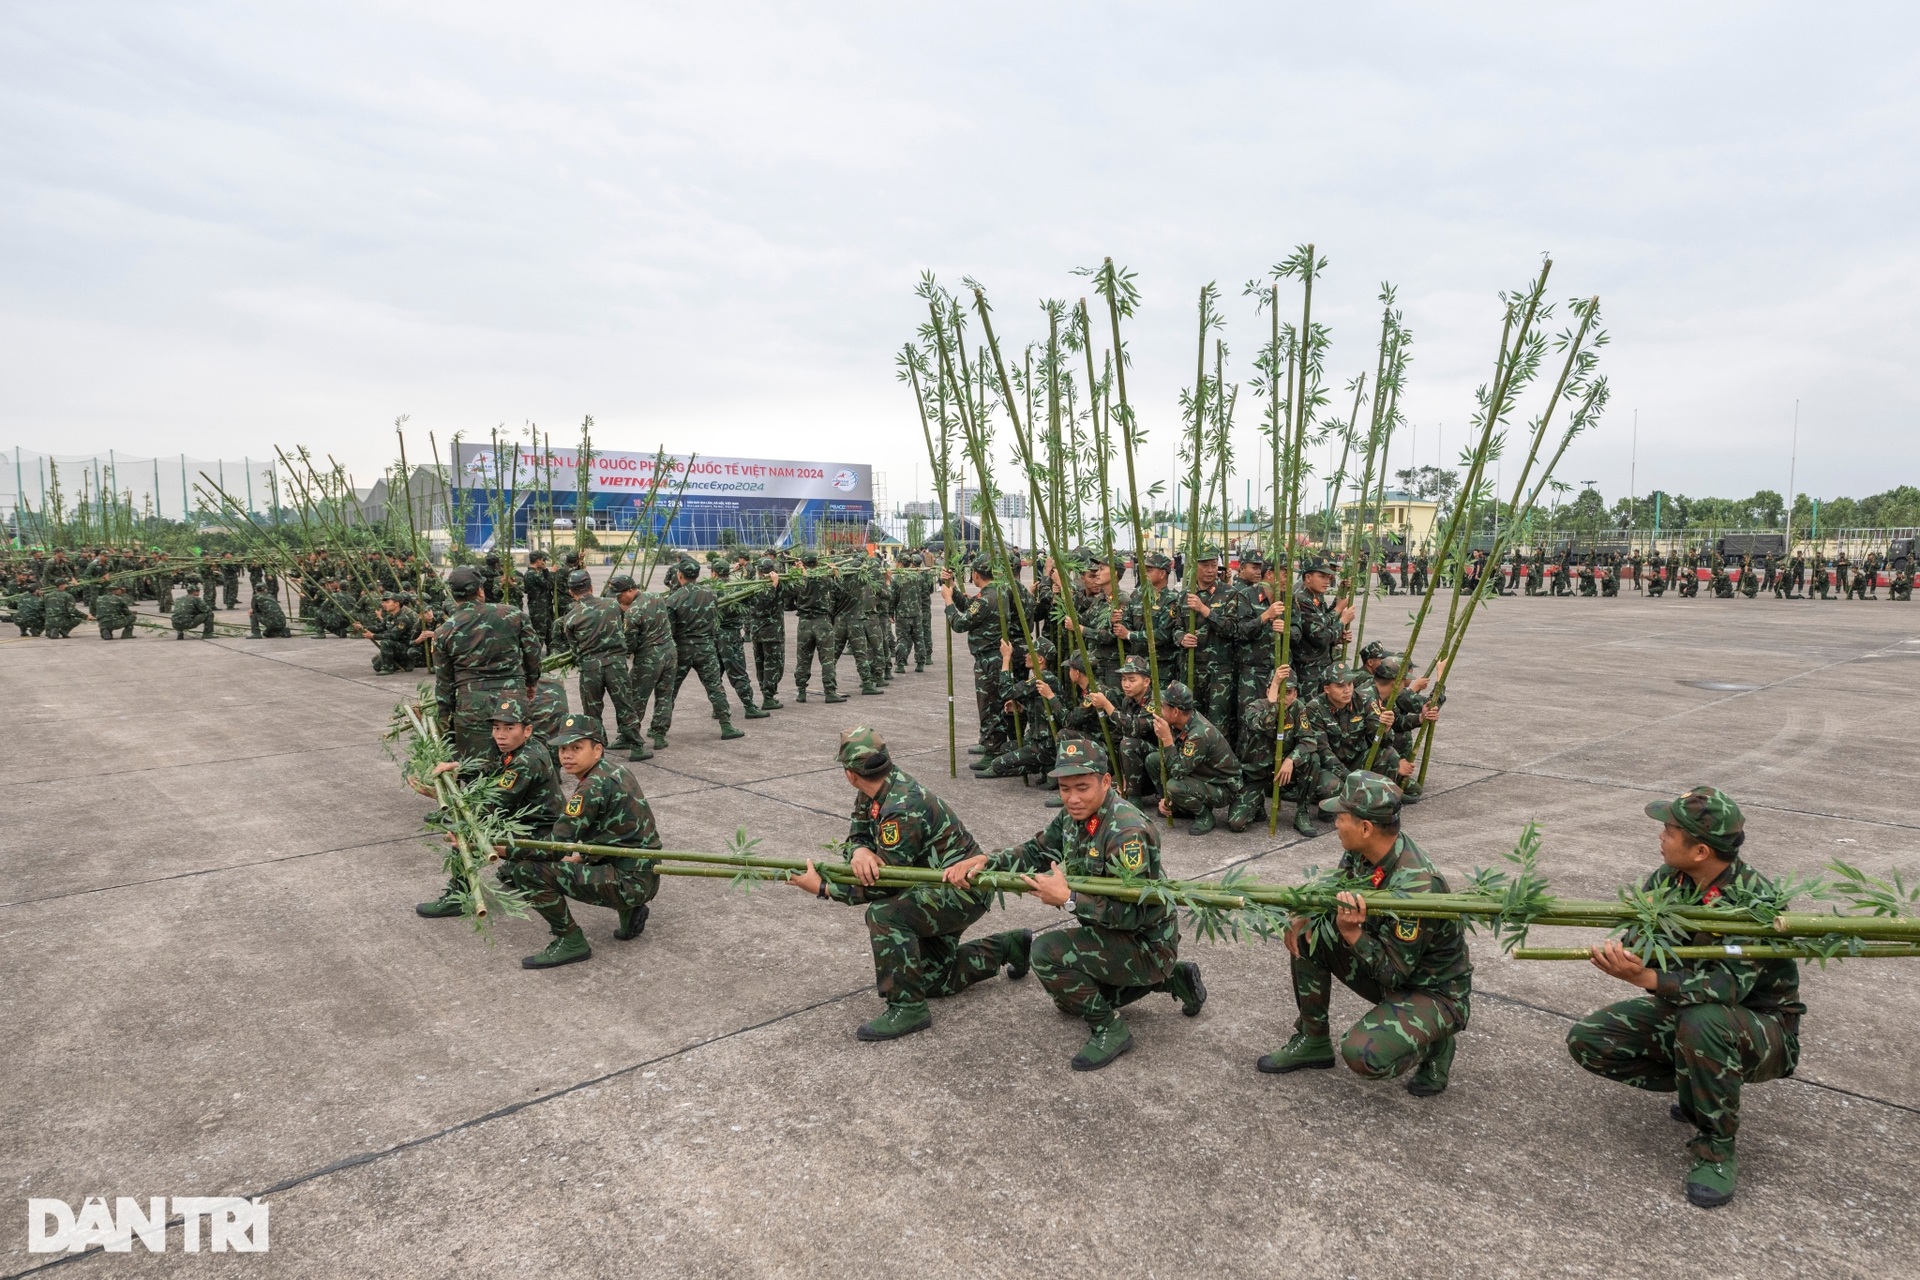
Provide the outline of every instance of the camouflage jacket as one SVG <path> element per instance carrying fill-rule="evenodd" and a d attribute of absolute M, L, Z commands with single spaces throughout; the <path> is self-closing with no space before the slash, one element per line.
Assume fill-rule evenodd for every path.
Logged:
<path fill-rule="evenodd" d="M 687 651 L 704 642 L 710 645 L 716 640 L 718 631 L 717 602 L 713 592 L 696 582 L 678 584 L 666 595 L 666 605 L 671 619 L 673 638 L 680 651 Z"/>
<path fill-rule="evenodd" d="M 872 612 L 873 588 L 867 573 L 862 569 L 848 569 L 841 574 L 835 584 L 835 594 L 832 615 L 835 619 L 864 620 Z"/>
<path fill-rule="evenodd" d="M 1341 644 L 1344 628 L 1336 608 L 1303 588 L 1296 591 L 1291 608 L 1290 664 L 1296 672 L 1317 671 L 1331 664 Z"/>
<path fill-rule="evenodd" d="M 549 568 L 529 568 L 523 573 L 522 578 L 525 596 L 529 606 L 542 605 L 551 608 L 556 590 L 554 574 Z"/>
<path fill-rule="evenodd" d="M 785 626 L 784 615 L 788 605 L 786 586 L 784 581 L 777 586 L 771 584 L 751 595 L 746 602 L 745 634 L 747 639 L 758 641 L 777 640 L 783 636 Z"/>
<path fill-rule="evenodd" d="M 716 605 L 716 616 L 717 632 L 722 638 L 735 643 L 743 642 L 753 599 L 762 594 L 770 594 L 763 591 L 747 597 L 736 594 L 726 601 Z"/>
<path fill-rule="evenodd" d="M 997 665 L 999 654 L 999 645 L 1003 635 L 1000 611 L 1001 587 L 996 583 L 983 588 L 979 594 L 968 597 L 956 592 L 955 602 L 945 607 L 948 626 L 954 632 L 964 634 L 969 651 L 978 661 L 985 661 L 989 655 Z M 1006 631 L 1017 634 L 1018 626 L 1011 603 L 1007 603 Z"/>
<path fill-rule="evenodd" d="M 1263 697 L 1241 709 L 1240 740 L 1236 754 L 1246 775 L 1270 780 L 1275 767 L 1277 727 L 1277 705 Z M 1321 739 L 1307 721 L 1305 700 L 1297 698 L 1288 708 L 1284 739 L 1278 742 L 1278 759 L 1294 761 L 1296 779 L 1303 771 L 1315 768 L 1322 751 Z"/>
<path fill-rule="evenodd" d="M 668 609 L 666 595 L 659 593 L 642 593 L 632 602 L 625 614 L 625 642 L 628 653 L 637 656 L 643 653 L 658 654 L 672 647 L 673 640 L 671 619 Z"/>
<path fill-rule="evenodd" d="M 1193 711 L 1185 727 L 1173 731 L 1173 745 L 1161 750 L 1168 780 L 1185 779 L 1216 783 L 1238 783 L 1241 771 L 1240 763 L 1222 733 L 1199 712 Z"/>
<path fill-rule="evenodd" d="M 256 591 L 250 599 L 249 610 L 250 619 L 259 625 L 270 629 L 284 627 L 287 621 L 283 610 L 275 596 L 263 591 Z"/>
<path fill-rule="evenodd" d="M 552 840 L 641 849 L 658 849 L 662 847 L 650 806 L 633 774 L 603 756 L 568 796 L 552 831 Z M 595 864 L 630 861 L 605 855 L 588 855 L 585 860 Z"/>
<path fill-rule="evenodd" d="M 177 630 L 203 625 L 213 612 L 202 597 L 189 594 L 175 598 L 170 615 L 171 625 Z M 49 602 L 48 617 L 50 622 L 55 618 L 51 603 L 56 595 L 64 597 L 64 593 L 47 593 L 45 599 Z"/>
<path fill-rule="evenodd" d="M 1076 614 L 1084 630 L 1086 647 L 1096 666 L 1109 671 L 1124 661 L 1124 646 L 1112 629 L 1114 612 L 1118 610 L 1123 618 L 1130 602 L 1124 593 L 1119 593 L 1111 601 L 1105 594 L 1076 588 L 1074 593 Z"/>
<path fill-rule="evenodd" d="M 1335 709 L 1323 694 L 1317 694 L 1307 701 L 1307 721 L 1322 743 L 1329 764 L 1348 770 L 1359 768 L 1376 740 L 1379 726 L 1377 707 L 1372 700 L 1361 698 L 1357 693 L 1345 708 Z"/>
<path fill-rule="evenodd" d="M 626 650 L 626 614 L 612 597 L 589 596 L 579 601 L 561 620 L 560 629 L 568 648 L 579 658 L 623 655 Z"/>
<path fill-rule="evenodd" d="M 1742 1006 L 1759 1013 L 1796 1019 L 1806 1011 L 1799 1000 L 1798 964 L 1793 959 L 1747 960 L 1690 960 L 1659 972 L 1653 996 L 1672 1005 L 1728 1004 Z M 1752 890 L 1770 888 L 1770 882 L 1736 855 L 1725 870 L 1703 891 L 1698 891 L 1686 873 L 1663 866 L 1648 876 L 1642 887 L 1650 890 L 1662 885 L 1679 891 L 1685 900 L 1711 906 L 1731 890 Z M 1766 941 L 1760 936 L 1745 938 L 1697 932 L 1688 939 L 1688 945 L 1716 945 Z"/>
<path fill-rule="evenodd" d="M 486 757 L 464 761 L 460 773 L 464 780 L 491 776 L 492 784 L 487 792 L 491 806 L 508 820 L 526 825 L 526 838 L 545 840 L 562 811 L 564 800 L 560 771 L 546 745 L 536 735 L 516 751 L 503 753 L 493 746 Z"/>
<path fill-rule="evenodd" d="M 989 858 L 988 869 L 1043 875 L 1058 861 L 1068 877 L 1120 877 L 1149 880 L 1164 879 L 1157 834 L 1146 816 L 1114 789 L 1090 818 L 1077 822 L 1062 809 L 1040 833 L 1020 845 L 1000 851 Z M 1075 917 L 1088 924 L 1123 932 L 1177 938 L 1177 917 L 1167 904 L 1154 902 L 1133 902 L 1091 895 L 1075 895 L 1067 904 Z"/>
<path fill-rule="evenodd" d="M 848 860 L 854 848 L 868 848 L 888 865 L 941 869 L 981 853 L 978 843 L 946 803 L 896 766 L 887 773 L 885 789 L 874 798 L 856 792 L 846 844 Z M 859 903 L 891 897 L 903 891 L 894 888 L 828 883 L 825 894 L 838 902 Z M 985 891 L 935 889 L 939 892 L 985 898 Z"/>
<path fill-rule="evenodd" d="M 98 596 L 95 606 L 95 618 L 102 625 L 109 628 L 126 626 L 133 621 L 133 611 L 130 601 L 123 596 L 108 593 Z"/>
<path fill-rule="evenodd" d="M 804 569 L 781 585 L 799 618 L 816 620 L 828 618 L 833 614 L 836 592 L 834 580 L 829 573 L 816 568 L 811 570 Z"/>
<path fill-rule="evenodd" d="M 1417 991 L 1458 1004 L 1463 1014 L 1470 994 L 1472 967 L 1462 925 L 1452 920 L 1394 918 L 1386 913 L 1392 910 L 1392 893 L 1448 893 L 1449 885 L 1414 841 L 1404 833 L 1397 837 L 1386 858 L 1375 867 L 1357 852 L 1344 852 L 1339 871 L 1351 877 L 1370 881 L 1380 892 L 1363 892 L 1369 908 L 1358 939 L 1350 946 L 1340 943 L 1314 950 L 1313 961 L 1344 980 L 1372 982 L 1384 992 Z M 1405 873 L 1399 884 L 1388 888 L 1400 873 Z"/>
<path fill-rule="evenodd" d="M 1263 622 L 1261 616 L 1271 602 L 1264 583 L 1237 580 L 1229 586 L 1225 603 L 1216 607 L 1212 621 L 1216 630 L 1224 633 L 1236 656 L 1243 665 L 1251 664 L 1255 668 L 1271 666 L 1275 635 L 1269 622 Z"/>
<path fill-rule="evenodd" d="M 467 602 L 435 630 L 433 644 L 436 698 L 443 728 L 450 724 L 458 689 L 479 684 L 532 688 L 540 679 L 541 645 L 526 615 L 505 605 Z"/>
<path fill-rule="evenodd" d="M 1183 625 L 1184 610 L 1182 597 L 1170 588 L 1154 592 L 1154 616 L 1153 637 L 1154 655 L 1160 663 L 1166 664 L 1177 648 L 1176 639 Z M 1130 633 L 1125 642 L 1125 650 L 1130 656 L 1148 657 L 1148 630 L 1145 619 L 1146 589 L 1134 593 L 1123 609 L 1124 626 Z M 1162 677 L 1167 675 L 1163 664 Z"/>
<path fill-rule="evenodd" d="M 1191 631 L 1198 639 L 1197 652 L 1204 658 L 1224 659 L 1230 656 L 1234 637 L 1235 617 L 1230 587 L 1217 579 L 1212 586 L 1204 589 L 1194 586 L 1187 593 L 1198 597 L 1211 611 L 1204 617 L 1198 610 L 1189 611 L 1184 596 L 1180 598 L 1178 612 L 1179 624 L 1183 631 L 1188 629 L 1191 617 Z"/>

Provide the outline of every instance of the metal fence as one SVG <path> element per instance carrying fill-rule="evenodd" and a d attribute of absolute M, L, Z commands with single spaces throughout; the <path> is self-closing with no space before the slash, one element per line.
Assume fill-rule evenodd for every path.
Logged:
<path fill-rule="evenodd" d="M 14 528 L 30 528 L 53 512 L 72 513 L 117 502 L 131 506 L 134 517 L 150 516 L 179 520 L 218 509 L 218 500 L 208 501 L 203 494 L 217 487 L 253 512 L 271 512 L 277 491 L 271 458 L 208 459 L 182 454 L 154 457 L 122 454 L 112 450 L 100 454 L 54 455 L 12 447 L 0 454 L 0 509 Z"/>

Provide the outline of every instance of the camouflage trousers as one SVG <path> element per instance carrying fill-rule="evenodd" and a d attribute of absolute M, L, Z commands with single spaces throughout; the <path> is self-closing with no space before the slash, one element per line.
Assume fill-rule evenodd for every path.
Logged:
<path fill-rule="evenodd" d="M 786 648 L 784 634 L 773 638 L 754 640 L 752 644 L 755 672 L 763 699 L 775 698 L 785 669 Z"/>
<path fill-rule="evenodd" d="M 1153 744 L 1147 739 L 1136 736 L 1125 736 L 1116 744 L 1121 766 L 1119 772 L 1121 783 L 1128 797 L 1137 798 L 1159 794 L 1160 778 L 1157 764 L 1150 775 L 1147 770 L 1147 759 L 1153 752 Z"/>
<path fill-rule="evenodd" d="M 474 682 L 457 689 L 449 725 L 446 707 L 439 708 L 442 731 L 451 731 L 455 756 L 463 760 L 488 757 L 492 751 L 491 716 L 496 696 L 503 691 L 516 691 L 524 695 L 525 687 L 512 680 L 487 680 Z"/>
<path fill-rule="evenodd" d="M 1235 657 L 1234 714 L 1231 732 L 1227 726 L 1216 722 L 1216 726 L 1228 735 L 1229 743 L 1238 741 L 1241 720 L 1247 709 L 1264 700 L 1274 667 L 1271 646 L 1242 649 Z"/>
<path fill-rule="evenodd" d="M 390 637 L 379 639 L 376 654 L 373 660 L 373 670 L 377 673 L 387 673 L 411 671 L 415 664 L 415 650 L 411 643 L 411 636 Z"/>
<path fill-rule="evenodd" d="M 1264 816 L 1274 788 L 1274 770 L 1269 764 L 1261 767 L 1243 766 L 1240 791 L 1232 807 L 1232 816 L 1250 822 Z M 1292 801 L 1297 807 L 1313 811 L 1321 799 L 1337 792 L 1337 786 L 1330 790 L 1322 790 L 1324 775 L 1315 763 L 1301 764 L 1297 762 L 1291 779 L 1280 787 L 1279 795 L 1281 802 Z"/>
<path fill-rule="evenodd" d="M 1169 799 L 1175 816 L 1197 816 L 1202 812 L 1233 805 L 1240 796 L 1240 782 L 1177 777 L 1167 779 L 1163 795 Z M 1163 758 L 1159 748 L 1147 752 L 1142 767 L 1150 785 L 1158 787 Z"/>
<path fill-rule="evenodd" d="M 519 859 L 508 859 L 499 864 L 497 875 L 502 884 L 529 894 L 529 905 L 547 922 L 554 935 L 559 936 L 575 926 L 566 899 L 621 909 L 647 904 L 656 896 L 661 881 L 652 864 L 642 859 L 619 858 L 603 862 Z"/>
<path fill-rule="evenodd" d="M 866 624 L 870 658 L 870 671 L 875 683 L 883 682 L 891 678 L 894 647 L 891 631 L 893 622 L 889 615 L 876 612 L 869 615 Z"/>
<path fill-rule="evenodd" d="M 1055 763 L 1056 744 L 1043 719 L 1037 724 L 1030 722 L 1025 725 L 1025 736 L 1019 745 L 991 757 L 987 768 L 982 771 L 982 776 L 996 778 L 1022 776 L 1033 774 L 1045 775 Z"/>
<path fill-rule="evenodd" d="M 1060 1010 L 1098 1027 L 1115 1017 L 1117 1009 L 1163 987 L 1177 959 L 1178 927 L 1170 917 L 1161 927 L 1136 933 L 1087 924 L 1045 932 L 1034 939 L 1030 956 L 1033 972 Z"/>
<path fill-rule="evenodd" d="M 744 640 L 738 635 L 722 634 L 717 645 L 717 651 L 724 674 L 744 707 L 755 707 L 754 686 L 747 667 Z"/>
<path fill-rule="evenodd" d="M 927 619 L 916 616 L 910 619 L 896 619 L 895 627 L 897 639 L 894 654 L 896 668 L 904 672 L 909 657 L 914 659 L 917 670 L 923 669 L 931 659 L 931 647 L 930 630 Z"/>
<path fill-rule="evenodd" d="M 723 673 L 717 652 L 711 642 L 700 642 L 678 650 L 676 670 L 658 692 L 651 728 L 653 733 L 666 734 L 670 728 L 676 699 L 689 673 L 697 674 L 713 709 L 713 718 L 724 723 L 731 723 L 731 709 L 727 699 Z"/>
<path fill-rule="evenodd" d="M 115 627 L 110 623 L 100 624 L 100 635 L 103 640 L 111 640 L 115 638 Z M 118 638 L 132 638 L 134 627 L 134 623 L 129 619 L 118 632 Z"/>
<path fill-rule="evenodd" d="M 529 600 L 528 611 L 535 632 L 544 646 L 551 647 L 554 615 L 550 596 Z"/>
<path fill-rule="evenodd" d="M 848 649 L 852 651 L 859 680 L 863 687 L 870 687 L 876 683 L 874 675 L 874 657 L 869 637 L 868 620 L 843 616 L 834 622 L 832 634 L 832 659 L 836 666 L 839 659 Z"/>
<path fill-rule="evenodd" d="M 677 666 L 677 652 L 671 645 L 665 646 L 644 647 L 631 654 L 629 682 L 634 709 L 634 723 L 636 727 L 648 722 L 648 703 L 654 700 L 656 719 L 659 711 L 658 699 L 664 697 L 664 685 L 672 678 Z"/>
<path fill-rule="evenodd" d="M 581 713 L 602 719 L 603 701 L 611 699 L 618 733 L 607 733 L 608 742 L 622 739 L 635 740 L 640 731 L 640 724 L 633 697 L 626 656 L 623 652 L 589 654 L 579 658 L 577 668 Z"/>
<path fill-rule="evenodd" d="M 953 995 L 994 974 L 1009 955 L 1007 934 L 993 934 L 962 944 L 960 936 L 989 910 L 991 895 L 942 887 L 914 888 L 868 905 L 866 913 L 878 993 L 889 1005 L 911 1004 Z"/>
<path fill-rule="evenodd" d="M 1567 1044 L 1574 1061 L 1590 1072 L 1652 1092 L 1677 1092 L 1680 1109 L 1698 1128 L 1688 1148 L 1696 1158 L 1718 1161 L 1732 1155 L 1738 1128 L 1741 1086 L 1792 1075 L 1798 1058 L 1797 1018 L 1788 1019 L 1733 1005 L 1712 1004 L 1677 1006 L 1651 996 L 1610 1004 L 1576 1023 L 1567 1034 Z"/>
<path fill-rule="evenodd" d="M 997 650 L 989 658 L 979 655 L 974 656 L 973 679 L 979 725 L 979 741 L 991 756 L 1005 751 L 1013 737 L 1011 717 L 1004 711 L 1005 699 L 1000 696 L 1001 681 L 1000 660 Z"/>
<path fill-rule="evenodd" d="M 1375 1006 L 1346 1032 L 1340 1042 L 1340 1053 L 1347 1066 L 1365 1079 L 1396 1079 L 1429 1059 L 1444 1080 L 1453 1060 L 1456 1034 L 1468 1025 L 1471 999 L 1464 996 L 1458 1002 L 1419 991 L 1384 991 L 1371 981 L 1340 981 Z M 1303 1034 L 1329 1036 L 1329 1005 L 1335 975 L 1307 957 L 1294 957 L 1291 970 L 1298 1015 L 1294 1028 Z M 1334 948 L 1343 953 L 1346 948 L 1335 942 Z"/>
<path fill-rule="evenodd" d="M 815 655 L 819 657 L 821 687 L 829 695 L 837 693 L 836 651 L 834 647 L 832 621 L 826 618 L 802 617 L 798 619 L 796 641 L 796 660 L 793 676 L 797 691 L 803 695 L 807 689 Z"/>

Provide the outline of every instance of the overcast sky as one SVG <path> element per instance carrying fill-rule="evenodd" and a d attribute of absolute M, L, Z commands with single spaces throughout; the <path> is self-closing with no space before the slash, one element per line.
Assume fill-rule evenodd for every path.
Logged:
<path fill-rule="evenodd" d="M 1160 470 L 1167 470 L 1200 284 L 1217 279 L 1229 301 L 1230 379 L 1246 377 L 1263 328 L 1239 287 L 1308 239 L 1330 259 L 1316 311 L 1334 327 L 1333 380 L 1372 368 L 1378 283 L 1395 282 L 1415 344 L 1406 406 L 1422 463 L 1455 455 L 1498 339 L 1497 291 L 1522 285 L 1551 250 L 1553 296 L 1602 295 L 1614 407 L 1561 469 L 1569 481 L 1723 496 L 1786 488 L 1795 399 L 1800 401 L 1799 489 L 1830 497 L 1920 481 L 1915 158 L 1920 129 L 1920 23 L 1910 6 L 1556 5 L 789 4 L 99 4 L 68 1 L 0 7 L 0 443 L 61 453 L 261 455 L 269 444 L 306 443 L 369 475 L 393 456 L 392 418 L 411 414 L 410 440 L 534 421 L 564 438 L 591 412 L 601 447 L 873 462 L 897 502 L 928 486 L 919 428 L 891 361 L 924 314 L 911 293 L 922 269 L 987 284 L 1010 342 L 1043 337 L 1039 298 L 1081 296 L 1073 270 L 1110 255 L 1140 275 L 1131 388 Z"/>

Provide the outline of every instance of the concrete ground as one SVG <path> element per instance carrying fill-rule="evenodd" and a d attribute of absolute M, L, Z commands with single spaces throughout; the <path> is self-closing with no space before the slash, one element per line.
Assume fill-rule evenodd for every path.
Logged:
<path fill-rule="evenodd" d="M 139 639 L 108 646 L 86 631 L 67 641 L 0 641 L 0 691 L 13 763 L 0 783 L 0 1020 L 0 1166 L 10 1190 L 0 1266 L 35 1269 L 21 1225 L 27 1196 L 263 1194 L 273 1208 L 268 1255 L 184 1254 L 83 1255 L 57 1265 L 78 1275 L 1222 1275 L 1915 1275 L 1914 1151 L 1920 1148 L 1919 961 L 1808 968 L 1800 1074 L 1747 1093 L 1739 1198 L 1709 1214 L 1683 1201 L 1684 1136 L 1666 1102 L 1583 1074 L 1562 1047 L 1570 1019 L 1630 992 L 1581 963 L 1517 963 L 1478 943 L 1475 1006 L 1449 1092 L 1427 1102 L 1339 1071 L 1266 1078 L 1252 1060 L 1285 1039 L 1294 1013 L 1283 950 L 1264 943 L 1183 946 L 1204 967 L 1212 1000 L 1192 1022 L 1161 996 L 1130 1008 L 1137 1049 L 1103 1073 L 1068 1071 L 1083 1028 L 1056 1014 L 1035 982 L 993 981 L 937 1007 L 933 1030 L 891 1045 L 856 1043 L 853 1026 L 878 1011 L 861 913 L 768 885 L 746 896 L 717 881 L 668 880 L 642 939 L 615 943 L 611 910 L 579 909 L 596 954 L 589 963 L 533 974 L 516 963 L 545 942 L 538 920 L 503 920 L 489 939 L 411 910 L 438 890 L 437 859 L 415 837 L 426 802 L 403 788 L 378 739 L 409 678 L 372 676 L 364 642 Z M 1604 896 L 1658 861 L 1645 803 L 1703 781 L 1729 790 L 1748 812 L 1750 859 L 1766 872 L 1811 871 L 1840 856 L 1875 873 L 1920 869 L 1920 828 L 1908 795 L 1919 744 L 1920 612 L 1901 604 L 1628 598 L 1510 600 L 1488 608 L 1455 677 L 1426 801 L 1408 812 L 1408 829 L 1450 874 L 1495 861 L 1531 817 L 1544 824 L 1546 870 L 1561 893 Z M 1028 836 L 1048 818 L 1038 789 L 946 776 L 944 676 L 901 675 L 884 696 L 789 707 L 723 746 L 691 681 L 670 749 L 636 767 L 669 846 L 714 848 L 742 825 L 770 852 L 800 854 L 843 836 L 851 794 L 831 756 L 842 726 L 871 722 L 992 848 Z M 1278 882 L 1339 857 L 1332 835 L 1305 840 L 1282 830 L 1167 836 L 1168 870 L 1186 878 L 1236 866 Z M 1055 924 L 1058 914 L 1021 899 L 980 928 Z M 1336 1018 L 1364 1011 L 1341 990 Z"/>

